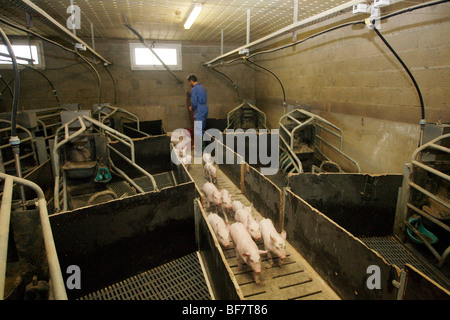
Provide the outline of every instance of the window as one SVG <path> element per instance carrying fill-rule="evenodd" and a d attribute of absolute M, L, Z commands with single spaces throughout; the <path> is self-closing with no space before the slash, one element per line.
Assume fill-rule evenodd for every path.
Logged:
<path fill-rule="evenodd" d="M 19 59 L 22 58 L 33 59 L 33 66 L 39 68 L 45 68 L 42 46 L 42 42 L 38 41 L 30 41 L 31 46 L 30 47 L 27 41 L 12 41 L 12 47 L 17 59 L 18 63 L 31 66 L 31 61 L 27 60 Z M 12 64 L 10 57 L 0 56 L 0 68 L 11 68 Z M 9 54 L 9 53 L 5 45 L 0 44 L 0 52 L 5 54 Z"/>
<path fill-rule="evenodd" d="M 165 70 L 165 68 L 162 64 L 150 50 L 145 46 L 141 43 L 130 43 L 131 69 L 134 70 Z M 181 44 L 169 44 L 159 43 L 157 44 L 153 44 L 152 49 L 163 61 L 171 70 L 182 70 L 181 48 Z"/>

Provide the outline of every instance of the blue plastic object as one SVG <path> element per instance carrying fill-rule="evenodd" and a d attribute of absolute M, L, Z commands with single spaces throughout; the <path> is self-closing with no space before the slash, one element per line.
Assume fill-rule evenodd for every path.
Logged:
<path fill-rule="evenodd" d="M 432 233 L 424 227 L 422 221 L 421 217 L 414 217 L 416 218 L 411 217 L 408 222 L 417 229 L 424 237 L 428 239 L 431 244 L 434 244 L 438 242 L 438 238 Z M 407 232 L 412 241 L 418 244 L 423 244 L 423 241 L 419 238 L 414 233 L 410 228 L 407 228 Z"/>
<path fill-rule="evenodd" d="M 112 179 L 112 176 L 108 168 L 104 167 L 100 167 L 95 178 L 95 182 L 107 183 L 108 182 Z"/>

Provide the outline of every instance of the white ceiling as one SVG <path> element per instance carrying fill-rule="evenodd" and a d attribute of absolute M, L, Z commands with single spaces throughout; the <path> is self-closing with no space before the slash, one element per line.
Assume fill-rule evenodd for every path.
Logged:
<path fill-rule="evenodd" d="M 250 9 L 251 16 L 250 31 L 250 41 L 255 40 L 293 23 L 294 0 L 197 0 L 203 4 L 203 9 L 198 18 L 190 30 L 186 30 L 182 27 L 194 5 L 195 0 L 73 0 L 74 4 L 79 6 L 81 10 L 81 29 L 77 31 L 77 36 L 84 38 L 91 38 L 91 22 L 93 25 L 95 38 L 113 39 L 136 39 L 136 36 L 123 25 L 123 13 L 127 20 L 145 39 L 179 41 L 220 42 L 221 38 L 221 30 L 223 29 L 225 43 L 245 43 L 246 39 L 247 17 L 247 9 Z M 347 2 L 349 0 L 299 0 L 298 20 L 304 19 Z M 69 16 L 66 12 L 71 0 L 32 0 L 32 2 L 44 10 L 61 24 L 66 26 L 66 21 Z M 20 24 L 25 26 L 25 13 L 21 0 L 0 0 L 0 14 L 7 17 Z M 33 30 L 47 37 L 54 37 L 62 35 L 54 28 L 38 20 L 40 16 L 33 14 Z M 4 28 L 10 34 L 22 34 L 10 29 Z"/>

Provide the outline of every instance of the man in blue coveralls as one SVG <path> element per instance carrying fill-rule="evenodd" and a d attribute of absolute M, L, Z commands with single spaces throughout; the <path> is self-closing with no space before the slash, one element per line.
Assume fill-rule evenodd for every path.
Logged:
<path fill-rule="evenodd" d="M 189 107 L 189 110 L 194 112 L 194 121 L 201 121 L 201 131 L 200 141 L 202 141 L 203 134 L 205 130 L 206 125 L 206 121 L 209 109 L 207 105 L 207 96 L 205 88 L 199 84 L 197 77 L 191 73 L 187 79 L 192 88 L 190 96 L 191 96 L 191 107 Z M 200 128 L 194 124 L 194 135 L 196 129 L 200 132 Z"/>

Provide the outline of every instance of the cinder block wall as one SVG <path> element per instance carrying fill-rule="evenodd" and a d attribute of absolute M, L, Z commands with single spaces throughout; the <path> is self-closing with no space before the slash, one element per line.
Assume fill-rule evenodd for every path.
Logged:
<path fill-rule="evenodd" d="M 344 151 L 358 161 L 363 171 L 375 173 L 390 172 L 403 172 L 403 164 L 409 161 L 419 139 L 419 121 L 421 117 L 419 98 L 410 79 L 399 63 L 374 32 L 362 24 L 337 30 L 312 39 L 294 47 L 255 57 L 254 61 L 271 70 L 279 77 L 285 87 L 288 105 L 310 105 L 313 111 L 341 127 L 344 132 Z M 450 4 L 444 4 L 401 15 L 382 21 L 380 31 L 410 69 L 420 87 L 425 105 L 427 122 L 450 122 L 449 90 L 450 84 L 449 70 L 450 50 L 448 32 L 450 28 L 449 12 Z M 281 87 L 273 76 L 260 69 L 255 69 L 255 95 L 257 106 L 267 113 L 268 122 L 274 128 L 278 128 L 278 122 L 283 113 L 282 103 L 283 99 Z M 340 23 L 362 19 L 368 16 L 349 13 L 299 31 L 298 40 Z M 292 42 L 291 35 L 272 43 L 270 47 L 277 47 Z M 392 11 L 402 8 L 400 4 L 388 7 Z"/>
<path fill-rule="evenodd" d="M 123 40 L 96 40 L 96 50 L 113 64 L 109 69 L 115 80 L 117 91 L 116 99 L 118 106 L 136 113 L 143 120 L 152 120 L 161 119 L 167 131 L 190 126 L 186 103 L 186 92 L 190 87 L 186 80 L 188 74 L 192 73 L 197 75 L 201 84 L 206 88 L 208 96 L 209 118 L 225 118 L 228 111 L 232 109 L 238 105 L 238 98 L 235 90 L 225 77 L 203 66 L 204 62 L 212 59 L 220 54 L 220 44 L 212 44 L 182 43 L 182 50 L 183 71 L 172 71 L 184 82 L 180 86 L 176 81 L 166 70 L 160 71 L 131 71 L 129 41 Z M 97 81 L 94 73 L 87 65 L 80 60 L 76 60 L 73 54 L 64 51 L 50 44 L 43 42 L 46 69 L 42 70 L 53 83 L 62 103 L 79 103 L 83 109 L 92 109 L 93 105 L 98 103 L 99 94 Z M 23 70 L 21 76 L 20 109 L 33 109 L 57 106 L 56 101 L 46 80 L 33 70 Z M 231 67 L 224 72 L 237 84 L 240 90 L 241 98 L 253 99 L 254 89 L 253 72 L 252 68 Z M 96 68 L 101 78 L 102 90 L 101 103 L 109 102 L 114 105 L 115 99 L 112 80 L 102 65 L 97 63 Z M 8 92 L 4 90 L 2 111 L 9 111 L 11 107 L 11 98 Z M 0 69 L 0 74 L 7 80 L 12 79 L 12 70 Z M 223 48 L 225 51 L 233 49 L 236 45 Z M 90 40 L 86 39 L 87 44 Z"/>

